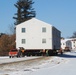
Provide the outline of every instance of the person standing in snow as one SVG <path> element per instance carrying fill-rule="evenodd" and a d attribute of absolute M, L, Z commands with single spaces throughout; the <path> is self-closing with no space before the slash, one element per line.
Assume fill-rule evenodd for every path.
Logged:
<path fill-rule="evenodd" d="M 46 50 L 46 56 L 48 56 L 48 50 Z"/>
<path fill-rule="evenodd" d="M 19 48 L 18 52 L 17 57 L 21 57 L 21 50 Z"/>
<path fill-rule="evenodd" d="M 21 51 L 22 53 L 22 57 L 26 56 L 25 55 L 25 51 L 23 47 Z"/>

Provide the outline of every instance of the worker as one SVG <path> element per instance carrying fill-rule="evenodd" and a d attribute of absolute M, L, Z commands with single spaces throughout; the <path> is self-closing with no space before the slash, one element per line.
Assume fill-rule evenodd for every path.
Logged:
<path fill-rule="evenodd" d="M 18 50 L 18 52 L 17 57 L 21 57 L 21 50 Z"/>
<path fill-rule="evenodd" d="M 63 53 L 62 48 L 60 48 L 60 53 L 62 56 Z"/>
<path fill-rule="evenodd" d="M 25 50 L 23 49 L 21 50 L 22 54 L 22 57 L 26 56 L 25 55 Z"/>
<path fill-rule="evenodd" d="M 48 56 L 48 50 L 46 50 L 46 56 Z"/>

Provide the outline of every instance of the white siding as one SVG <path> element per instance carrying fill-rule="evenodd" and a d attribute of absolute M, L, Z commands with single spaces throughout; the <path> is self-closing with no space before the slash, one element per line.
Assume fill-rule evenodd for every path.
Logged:
<path fill-rule="evenodd" d="M 61 39 L 61 47 L 64 51 L 65 47 L 69 47 L 70 51 L 72 48 L 72 44 L 71 39 Z"/>
<path fill-rule="evenodd" d="M 52 26 L 51 25 L 41 21 L 34 18 L 33 19 L 20 24 L 21 25 L 17 25 L 16 28 L 16 46 L 17 48 L 22 47 L 24 47 L 26 49 L 52 49 L 53 48 L 52 41 Z M 21 43 L 21 39 L 26 39 L 26 43 L 24 44 Z M 25 28 L 26 30 L 26 32 L 24 33 L 21 32 L 21 28 Z M 46 28 L 46 32 L 42 32 L 42 29 L 43 27 Z M 42 43 L 42 39 L 46 39 L 46 43 Z"/>

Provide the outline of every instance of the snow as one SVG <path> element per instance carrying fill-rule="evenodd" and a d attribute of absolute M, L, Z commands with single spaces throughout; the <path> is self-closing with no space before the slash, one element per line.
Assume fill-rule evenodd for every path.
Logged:
<path fill-rule="evenodd" d="M 76 52 L 68 52 L 66 53 L 65 53 L 62 55 L 50 57 L 49 58 L 48 60 L 45 60 L 38 63 L 33 63 L 32 65 L 22 66 L 24 65 L 19 66 L 22 68 L 20 70 L 17 65 L 16 68 L 14 65 L 12 68 L 7 66 L 4 68 L 8 67 L 8 69 L 6 70 L 0 70 L 0 75 L 76 75 Z M 7 60 L 10 62 L 15 62 L 16 60 L 19 61 L 26 59 L 26 60 L 31 59 L 38 58 L 36 57 L 31 57 L 17 58 L 13 58 L 13 60 L 8 58 L 9 57 L 4 57 L 3 59 L 1 56 L 0 61 L 0 63 L 4 63 L 2 62 L 4 61 L 6 64 L 7 62 L 3 60 Z M 14 69 L 13 70 L 13 71 L 10 70 Z"/>

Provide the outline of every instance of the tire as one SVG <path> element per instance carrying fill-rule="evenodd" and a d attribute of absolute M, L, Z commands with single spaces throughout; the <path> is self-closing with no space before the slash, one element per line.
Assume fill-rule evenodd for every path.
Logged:
<path fill-rule="evenodd" d="M 11 58 L 11 56 L 8 57 Z"/>

